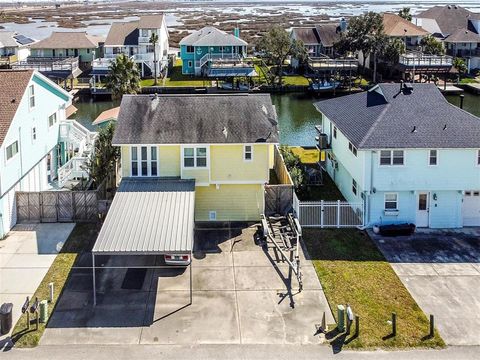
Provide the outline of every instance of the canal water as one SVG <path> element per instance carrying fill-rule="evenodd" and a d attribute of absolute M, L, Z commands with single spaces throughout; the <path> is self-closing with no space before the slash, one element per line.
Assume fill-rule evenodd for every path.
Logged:
<path fill-rule="evenodd" d="M 304 146 L 311 146 L 315 144 L 315 140 L 316 132 L 314 126 L 321 124 L 321 116 L 315 108 L 313 104 L 321 99 L 308 94 L 299 93 L 281 94 L 272 94 L 272 101 L 275 106 L 277 111 L 280 129 L 280 140 L 281 144 Z M 93 130 L 92 121 L 103 111 L 119 105 L 119 101 L 98 101 L 94 102 L 87 97 L 74 104 L 78 109 L 76 119 L 85 126 Z M 480 97 L 465 92 L 464 109 L 480 117 Z M 446 97 L 448 101 L 457 106 L 461 103 L 458 95 L 450 95 Z"/>

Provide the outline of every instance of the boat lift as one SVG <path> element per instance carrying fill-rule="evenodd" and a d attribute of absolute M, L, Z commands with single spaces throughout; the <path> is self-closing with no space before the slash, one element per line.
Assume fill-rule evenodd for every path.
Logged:
<path fill-rule="evenodd" d="M 296 277 L 299 285 L 299 292 L 302 292 L 303 286 L 299 254 L 301 231 L 301 227 L 298 219 L 291 214 L 284 216 L 273 216 L 267 217 L 262 214 L 261 217 L 263 236 L 266 240 L 272 243 L 279 252 L 284 260 L 286 261 L 292 270 Z M 294 255 L 292 260 L 292 254 Z"/>

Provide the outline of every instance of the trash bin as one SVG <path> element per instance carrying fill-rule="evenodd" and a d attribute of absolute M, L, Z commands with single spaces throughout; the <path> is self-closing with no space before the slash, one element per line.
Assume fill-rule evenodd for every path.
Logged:
<path fill-rule="evenodd" d="M 46 300 L 42 300 L 39 304 L 39 322 L 42 323 L 46 323 L 48 318 L 48 301 Z"/>
<path fill-rule="evenodd" d="M 13 304 L 11 303 L 5 303 L 0 306 L 0 335 L 5 335 L 9 333 L 12 327 L 12 314 Z"/>

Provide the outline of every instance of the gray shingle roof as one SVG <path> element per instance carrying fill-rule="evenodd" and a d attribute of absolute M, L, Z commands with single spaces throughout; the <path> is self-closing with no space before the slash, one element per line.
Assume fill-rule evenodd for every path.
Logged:
<path fill-rule="evenodd" d="M 140 17 L 138 27 L 141 29 L 157 29 L 162 27 L 162 26 L 164 15 L 162 14 L 158 15 L 144 15 Z"/>
<path fill-rule="evenodd" d="M 319 39 L 316 31 L 315 28 L 292 28 L 292 32 L 295 39 L 300 40 L 305 44 L 308 45 L 316 45 L 320 43 L 320 39 Z"/>
<path fill-rule="evenodd" d="M 480 148 L 480 118 L 473 115 L 450 104 L 434 84 L 413 84 L 413 92 L 400 92 L 400 84 L 380 84 L 375 90 L 322 101 L 315 103 L 316 108 L 335 124 L 338 128 L 357 148 L 365 149 L 400 148 Z"/>
<path fill-rule="evenodd" d="M 86 32 L 78 32 L 70 31 L 68 32 L 54 32 L 47 38 L 31 45 L 31 49 L 76 49 L 74 48 L 83 49 L 83 48 L 92 49 L 98 47 L 98 42 L 95 42 L 94 38 L 88 36 Z"/>
<path fill-rule="evenodd" d="M 444 40 L 446 42 L 455 43 L 459 42 L 470 43 L 480 43 L 480 35 L 476 33 L 466 29 L 459 29 L 455 31 Z"/>
<path fill-rule="evenodd" d="M 271 143 L 278 143 L 278 135 L 277 116 L 269 94 L 235 94 L 225 95 L 220 95 L 127 95 L 123 97 L 117 122 L 117 126 L 113 140 L 114 144 L 178 144 L 251 143 L 265 141 Z"/>
<path fill-rule="evenodd" d="M 133 21 L 129 22 L 117 22 L 112 24 L 108 33 L 105 43 L 106 46 L 113 46 L 134 45 L 138 45 L 139 30 L 138 29 L 138 21 Z"/>
<path fill-rule="evenodd" d="M 293 28 L 292 31 L 296 39 L 301 40 L 304 44 L 311 45 L 319 45 L 321 44 L 326 47 L 331 47 L 340 38 L 339 25 L 332 23 L 326 24 L 320 24 L 310 28 Z"/>
<path fill-rule="evenodd" d="M 142 179 L 124 178 L 115 196 L 101 230 L 92 251 L 96 253 L 111 254 L 119 253 L 142 254 L 186 253 L 191 251 L 193 246 L 194 222 L 195 180 L 169 180 L 156 178 Z"/>
<path fill-rule="evenodd" d="M 214 27 L 205 27 L 201 29 L 196 31 L 182 39 L 179 44 L 181 45 L 204 46 L 247 46 L 248 43 L 232 34 L 226 32 L 218 29 Z"/>
<path fill-rule="evenodd" d="M 480 19 L 480 14 L 472 12 L 462 7 L 455 5 L 446 5 L 442 6 L 435 6 L 430 8 L 425 11 L 418 14 L 414 17 L 421 18 L 435 19 L 444 36 L 454 33 L 457 29 L 466 29 L 470 27 L 469 20 L 474 19 Z"/>

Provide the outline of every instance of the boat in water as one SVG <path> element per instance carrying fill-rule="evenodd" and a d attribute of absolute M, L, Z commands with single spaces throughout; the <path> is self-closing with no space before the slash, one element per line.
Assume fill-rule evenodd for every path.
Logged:
<path fill-rule="evenodd" d="M 313 82 L 309 87 L 310 90 L 316 92 L 327 91 L 335 89 L 340 85 L 340 82 L 332 81 L 326 81 L 326 80 L 322 82 Z"/>

